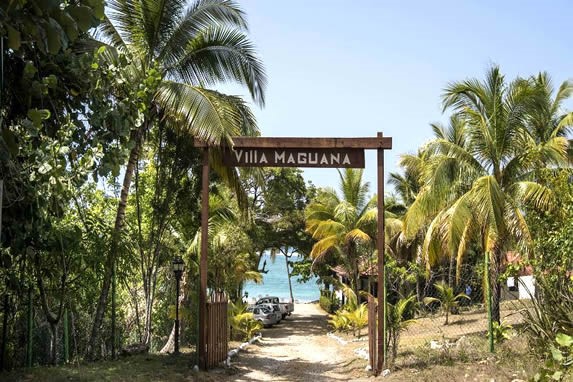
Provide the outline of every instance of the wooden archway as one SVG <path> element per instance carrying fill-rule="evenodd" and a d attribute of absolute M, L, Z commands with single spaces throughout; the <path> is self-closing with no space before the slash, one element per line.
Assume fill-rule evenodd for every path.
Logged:
<path fill-rule="evenodd" d="M 224 161 L 226 165 L 240 167 L 284 167 L 361 168 L 365 167 L 364 150 L 377 150 L 377 236 L 376 240 L 378 257 L 377 274 L 378 325 L 375 339 L 369 334 L 369 345 L 370 365 L 376 374 L 380 373 L 385 365 L 385 344 L 386 322 L 385 292 L 384 217 L 384 150 L 392 149 L 392 137 L 385 137 L 379 132 L 376 137 L 350 138 L 307 138 L 285 137 L 233 137 L 233 147 L 224 150 Z M 201 229 L 200 280 L 199 307 L 199 366 L 205 371 L 206 365 L 207 330 L 206 323 L 207 291 L 208 222 L 209 210 L 208 204 L 209 182 L 209 145 L 196 141 L 194 146 L 203 148 Z"/>

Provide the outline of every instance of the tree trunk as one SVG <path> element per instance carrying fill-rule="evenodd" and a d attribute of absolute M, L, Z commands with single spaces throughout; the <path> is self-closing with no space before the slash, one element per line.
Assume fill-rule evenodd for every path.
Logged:
<path fill-rule="evenodd" d="M 57 365 L 59 357 L 58 336 L 58 328 L 57 323 L 49 322 L 50 332 L 50 361 L 52 365 Z"/>
<path fill-rule="evenodd" d="M 8 316 L 10 312 L 10 301 L 8 293 L 4 294 L 3 310 L 3 314 L 2 335 L 2 342 L 0 346 L 0 371 L 5 370 L 5 365 L 6 353 L 7 343 L 8 321 Z"/>
<path fill-rule="evenodd" d="M 99 340 L 101 327 L 108 301 L 108 297 L 113 274 L 113 270 L 117 255 L 119 237 L 124 224 L 126 207 L 131 183 L 138 157 L 142 136 L 148 123 L 144 122 L 140 128 L 134 133 L 133 140 L 135 144 L 130 154 L 123 181 L 122 189 L 120 195 L 114 228 L 111 240 L 111 246 L 106 259 L 104 277 L 102 287 L 98 301 L 90 337 L 86 351 L 86 358 L 94 361 Z"/>
<path fill-rule="evenodd" d="M 164 346 L 160 351 L 160 353 L 172 353 L 174 352 L 175 338 L 175 324 L 173 324 L 168 340 Z"/>
<path fill-rule="evenodd" d="M 495 322 L 500 323 L 500 308 L 501 288 L 501 284 L 499 278 L 501 271 L 501 265 L 502 251 L 496 249 L 493 253 L 492 263 L 490 269 L 491 301 L 492 299 L 492 321 Z"/>
<path fill-rule="evenodd" d="M 292 288 L 291 276 L 289 267 L 288 260 L 292 255 L 287 256 L 288 249 L 284 254 L 287 272 L 288 284 L 289 282 L 290 301 L 292 303 L 294 303 L 293 291 Z"/>
<path fill-rule="evenodd" d="M 455 255 L 453 253 L 450 257 L 449 267 L 448 272 L 448 286 L 452 288 L 454 288 L 454 270 L 456 263 Z"/>

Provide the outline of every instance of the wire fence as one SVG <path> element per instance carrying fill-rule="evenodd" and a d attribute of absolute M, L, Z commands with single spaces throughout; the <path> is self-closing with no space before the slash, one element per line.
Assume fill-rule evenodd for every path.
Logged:
<path fill-rule="evenodd" d="M 521 278 L 511 278 L 501 281 L 500 324 L 494 323 L 489 316 L 487 307 L 488 285 L 483 276 L 483 265 L 464 266 L 459 273 L 459 278 L 452 274 L 452 270 L 446 267 L 431 271 L 421 278 L 417 278 L 414 286 L 411 282 L 404 282 L 404 278 L 389 277 L 387 291 L 388 304 L 395 306 L 405 297 L 405 291 L 411 295 L 415 294 L 415 304 L 402 315 L 399 332 L 399 339 L 396 352 L 388 351 L 388 363 L 400 367 L 419 367 L 432 363 L 431 358 L 452 358 L 457 356 L 471 359 L 474 354 L 478 358 L 486 352 L 494 350 L 495 342 L 508 334 L 511 329 L 522 324 L 521 310 L 525 304 L 518 298 L 527 299 L 532 290 L 523 291 L 527 286 L 528 281 Z"/>

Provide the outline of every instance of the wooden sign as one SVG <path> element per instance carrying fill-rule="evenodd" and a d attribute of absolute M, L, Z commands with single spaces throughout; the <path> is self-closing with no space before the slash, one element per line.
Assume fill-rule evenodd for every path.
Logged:
<path fill-rule="evenodd" d="M 363 149 L 334 148 L 248 148 L 242 147 L 231 150 L 225 150 L 223 157 L 224 164 L 228 166 L 245 167 L 311 167 L 334 168 L 364 168 L 365 162 Z"/>

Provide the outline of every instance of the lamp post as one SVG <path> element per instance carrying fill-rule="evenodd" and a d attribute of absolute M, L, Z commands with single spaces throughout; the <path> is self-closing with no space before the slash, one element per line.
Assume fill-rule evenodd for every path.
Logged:
<path fill-rule="evenodd" d="M 174 349 L 174 354 L 179 354 L 179 300 L 180 280 L 184 270 L 185 265 L 182 258 L 178 256 L 173 259 L 172 265 L 176 280 L 176 305 L 175 326 Z"/>

